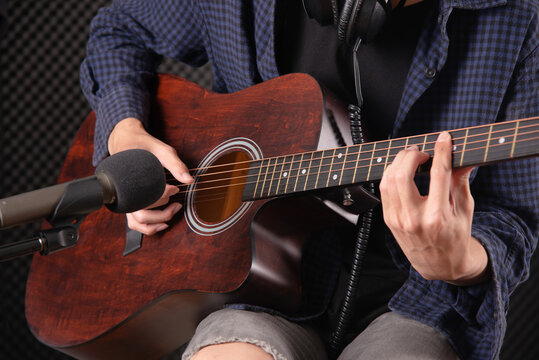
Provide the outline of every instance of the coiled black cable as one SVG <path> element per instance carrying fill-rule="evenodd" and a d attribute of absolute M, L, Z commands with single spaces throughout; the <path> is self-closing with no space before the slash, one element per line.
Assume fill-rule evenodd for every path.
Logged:
<path fill-rule="evenodd" d="M 374 216 L 372 208 L 360 216 L 356 225 L 357 229 L 356 240 L 354 250 L 346 292 L 337 317 L 335 328 L 331 334 L 328 345 L 328 354 L 330 359 L 336 359 L 344 347 L 344 341 L 355 311 L 355 300 L 359 285 L 362 265 L 366 253 Z M 359 73 L 359 67 L 357 57 L 357 50 L 361 41 L 359 38 L 354 47 L 354 72 L 356 84 L 356 93 L 358 100 L 358 106 L 352 104 L 348 106 L 351 133 L 352 139 L 354 145 L 361 144 L 365 142 L 364 134 L 361 116 L 361 107 L 363 103 Z M 373 182 L 368 184 L 370 191 L 374 194 L 375 190 Z"/>

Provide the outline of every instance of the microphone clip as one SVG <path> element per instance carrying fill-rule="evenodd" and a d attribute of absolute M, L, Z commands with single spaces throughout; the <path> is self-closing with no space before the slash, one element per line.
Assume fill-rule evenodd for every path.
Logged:
<path fill-rule="evenodd" d="M 72 181 L 68 184 L 56 207 L 47 220 L 53 227 L 59 226 L 78 225 L 89 214 L 94 211 L 99 210 L 103 204 L 103 190 L 101 185 L 96 176 L 92 176 Z M 80 195 L 85 193 L 85 197 Z"/>
<path fill-rule="evenodd" d="M 77 242 L 79 237 L 78 230 L 81 222 L 88 214 L 101 208 L 103 204 L 103 190 L 96 176 L 92 176 L 70 182 L 66 187 L 57 205 L 51 215 L 46 219 L 52 226 L 52 228 L 40 231 L 39 235 L 33 238 L 13 243 L 0 246 L 0 262 L 32 254 L 38 252 L 42 255 L 50 254 L 60 250 L 74 246 Z M 85 196 L 80 196 L 80 194 L 85 194 Z"/>
<path fill-rule="evenodd" d="M 92 212 L 101 208 L 103 204 L 103 190 L 96 176 L 92 176 L 73 181 L 68 184 L 61 198 L 53 212 L 46 220 L 54 227 L 51 229 L 40 231 L 40 238 L 43 242 L 40 254 L 45 255 L 67 248 L 74 246 L 77 242 L 79 237 L 78 232 L 80 224 L 84 218 Z M 80 196 L 80 194 L 85 194 L 85 196 Z"/>

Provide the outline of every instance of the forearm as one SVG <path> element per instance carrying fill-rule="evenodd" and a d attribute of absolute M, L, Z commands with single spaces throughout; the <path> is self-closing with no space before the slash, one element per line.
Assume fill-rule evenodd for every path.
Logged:
<path fill-rule="evenodd" d="M 186 34 L 187 23 L 196 18 L 196 6 L 189 1 L 183 1 L 176 4 L 178 8 L 173 11 L 165 6 L 158 6 L 153 2 L 141 1 L 137 2 L 115 1 L 111 6 L 101 9 L 92 22 L 87 48 L 87 56 L 81 66 L 81 88 L 97 115 L 94 156 L 94 164 L 107 155 L 107 142 L 112 129 L 124 118 L 136 118 L 146 125 L 148 121 L 152 86 L 156 78 L 156 70 L 163 55 L 179 60 L 185 60 L 194 65 L 199 65 L 207 61 L 201 37 L 202 31 L 195 26 L 191 27 L 188 35 L 182 37 L 182 30 Z M 178 29 L 173 38 L 167 24 L 171 24 Z"/>
<path fill-rule="evenodd" d="M 144 50 L 144 46 L 129 25 L 128 16 L 118 14 L 118 10 L 114 5 L 108 8 L 101 9 L 91 25 L 87 49 L 87 56 L 81 65 L 81 89 L 96 113 L 96 126 L 94 156 L 94 163 L 98 162 L 108 154 L 107 143 L 110 134 L 117 123 L 126 118 L 131 117 L 139 119 L 143 122 L 147 121 L 150 97 L 148 87 L 156 68 L 158 59 L 154 53 Z"/>

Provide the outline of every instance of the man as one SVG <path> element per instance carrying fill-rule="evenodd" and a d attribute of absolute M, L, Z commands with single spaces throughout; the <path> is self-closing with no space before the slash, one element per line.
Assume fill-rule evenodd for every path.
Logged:
<path fill-rule="evenodd" d="M 537 242 L 539 198 L 537 186 L 538 160 L 517 161 L 471 169 L 451 170 L 451 139 L 443 130 L 539 115 L 538 47 L 539 41 L 538 3 L 534 1 L 477 0 L 473 1 L 442 0 L 438 1 L 407 1 L 395 11 L 387 29 L 358 50 L 367 119 L 382 119 L 368 124 L 377 138 L 441 131 L 436 145 L 429 184 L 414 184 L 415 169 L 429 157 L 413 146 L 401 152 L 385 172 L 380 187 L 384 220 L 391 233 L 385 250 L 374 244 L 367 258 L 393 259 L 390 275 L 394 270 L 408 277 L 396 293 L 387 287 L 371 294 L 386 299 L 390 311 L 378 316 L 343 352 L 339 359 L 366 358 L 497 358 L 503 337 L 508 296 L 527 275 L 529 260 Z M 92 24 L 87 57 L 82 66 L 82 88 L 97 113 L 95 163 L 107 154 L 131 148 L 143 148 L 154 153 L 177 180 L 187 184 L 193 181 L 174 149 L 145 132 L 150 94 L 147 89 L 162 54 L 198 66 L 210 60 L 214 73 L 214 90 L 221 92 L 236 91 L 289 72 L 308 72 L 340 96 L 353 103 L 353 76 L 350 47 L 336 37 L 334 27 L 324 27 L 307 18 L 298 1 L 177 1 L 118 1 L 100 12 Z M 183 356 L 187 359 L 228 358 L 325 359 L 321 340 L 312 328 L 267 314 L 227 309 L 208 316 L 201 324 Z M 167 223 L 182 207 L 173 202 L 161 210 L 148 209 L 127 215 L 130 228 L 151 235 L 168 227 Z M 393 279 L 377 261 L 366 267 L 385 284 Z M 177 189 L 169 186 L 157 206 L 166 204 Z M 347 1 L 345 7 L 358 5 Z"/>

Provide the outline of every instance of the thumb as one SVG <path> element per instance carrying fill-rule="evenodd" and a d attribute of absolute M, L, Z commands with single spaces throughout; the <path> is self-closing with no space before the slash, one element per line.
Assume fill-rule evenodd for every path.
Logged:
<path fill-rule="evenodd" d="M 183 183 L 189 184 L 193 182 L 194 180 L 190 174 L 187 167 L 179 157 L 175 149 L 172 147 L 163 143 L 163 147 L 159 150 L 156 151 L 156 155 L 164 167 L 179 181 Z"/>

